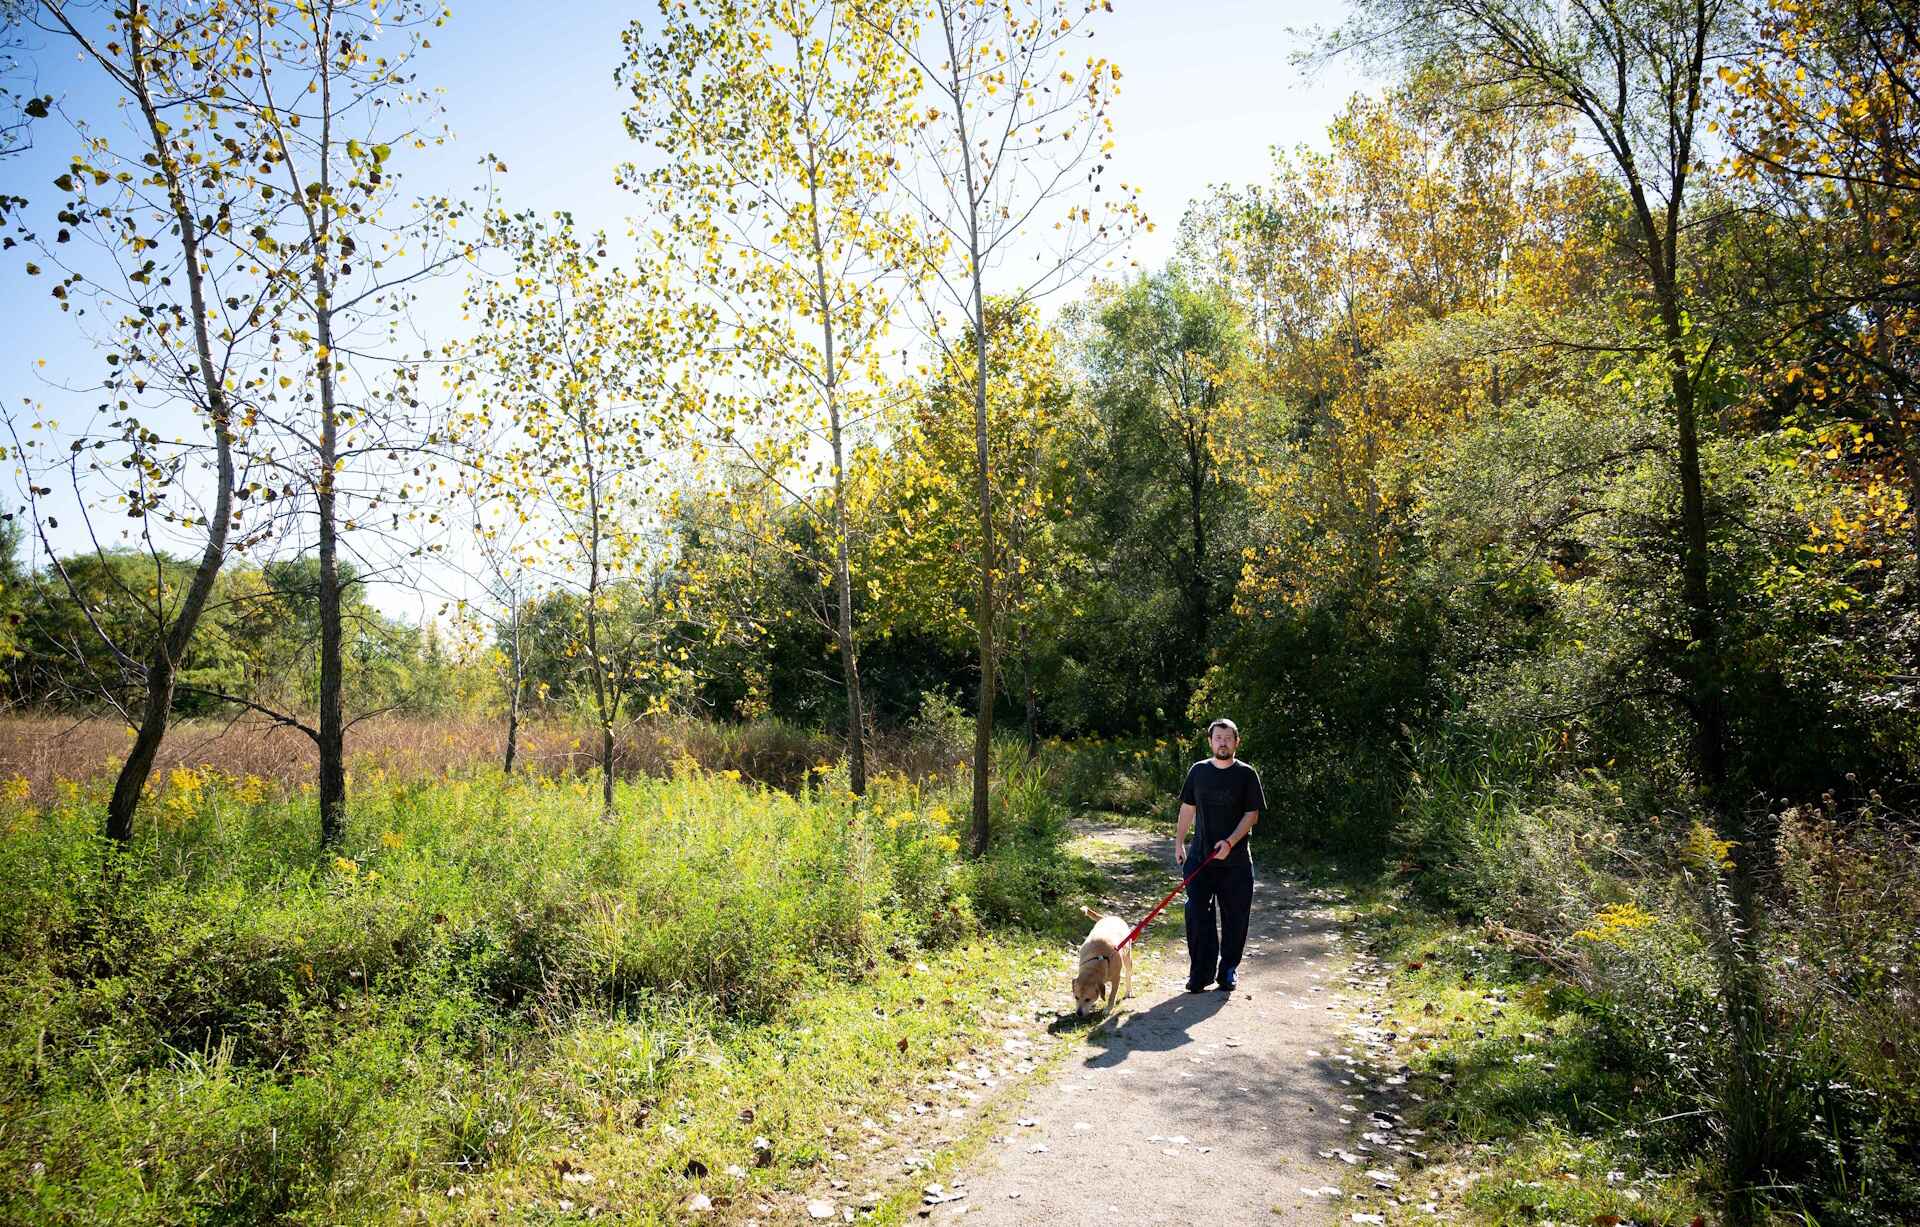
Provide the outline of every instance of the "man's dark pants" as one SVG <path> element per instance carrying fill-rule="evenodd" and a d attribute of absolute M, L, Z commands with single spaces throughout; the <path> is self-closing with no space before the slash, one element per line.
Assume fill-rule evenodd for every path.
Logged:
<path fill-rule="evenodd" d="M 1201 986 L 1234 973 L 1241 961 L 1248 931 L 1254 880 L 1251 860 L 1243 855 L 1203 867 L 1187 888 L 1186 935 L 1190 958 L 1189 984 Z"/>

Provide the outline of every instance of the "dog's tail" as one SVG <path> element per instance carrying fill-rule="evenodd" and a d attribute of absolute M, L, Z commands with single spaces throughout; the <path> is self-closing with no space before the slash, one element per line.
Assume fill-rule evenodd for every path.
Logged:
<path fill-rule="evenodd" d="M 1105 914 L 1096 910 L 1092 907 L 1083 905 L 1082 912 L 1089 918 L 1096 921 L 1103 919 Z"/>

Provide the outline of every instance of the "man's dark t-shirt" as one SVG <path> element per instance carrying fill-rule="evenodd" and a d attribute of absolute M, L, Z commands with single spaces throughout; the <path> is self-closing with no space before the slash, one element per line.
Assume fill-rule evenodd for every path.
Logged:
<path fill-rule="evenodd" d="M 1197 811 L 1195 839 L 1188 856 L 1203 858 L 1211 853 L 1216 843 L 1230 837 L 1247 811 L 1265 811 L 1266 803 L 1257 770 L 1238 759 L 1225 769 L 1216 766 L 1211 759 L 1202 759 L 1190 768 L 1180 794 L 1181 804 L 1195 804 Z M 1227 863 L 1251 862 L 1243 840 L 1228 855 Z M 1190 858 L 1186 865 L 1189 872 L 1197 866 L 1197 861 Z"/>

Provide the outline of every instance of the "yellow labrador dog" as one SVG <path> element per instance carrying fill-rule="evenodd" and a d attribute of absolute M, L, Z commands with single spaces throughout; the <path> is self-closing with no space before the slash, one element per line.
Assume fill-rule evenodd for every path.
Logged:
<path fill-rule="evenodd" d="M 1095 1009 L 1105 997 L 1104 1009 L 1110 1012 L 1130 993 L 1132 968 L 1132 948 L 1121 948 L 1130 930 L 1129 924 L 1117 916 L 1103 915 L 1088 908 L 1082 909 L 1096 923 L 1079 950 L 1078 968 L 1072 982 L 1077 1015 L 1083 1016 Z"/>

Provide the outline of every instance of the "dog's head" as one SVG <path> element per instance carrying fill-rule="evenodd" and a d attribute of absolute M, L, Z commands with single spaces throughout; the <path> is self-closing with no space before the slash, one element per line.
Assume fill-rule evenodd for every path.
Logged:
<path fill-rule="evenodd" d="M 1096 1008 L 1107 992 L 1108 961 L 1112 956 L 1105 954 L 1083 955 L 1073 982 L 1073 992 L 1077 1015 L 1083 1015 Z"/>

